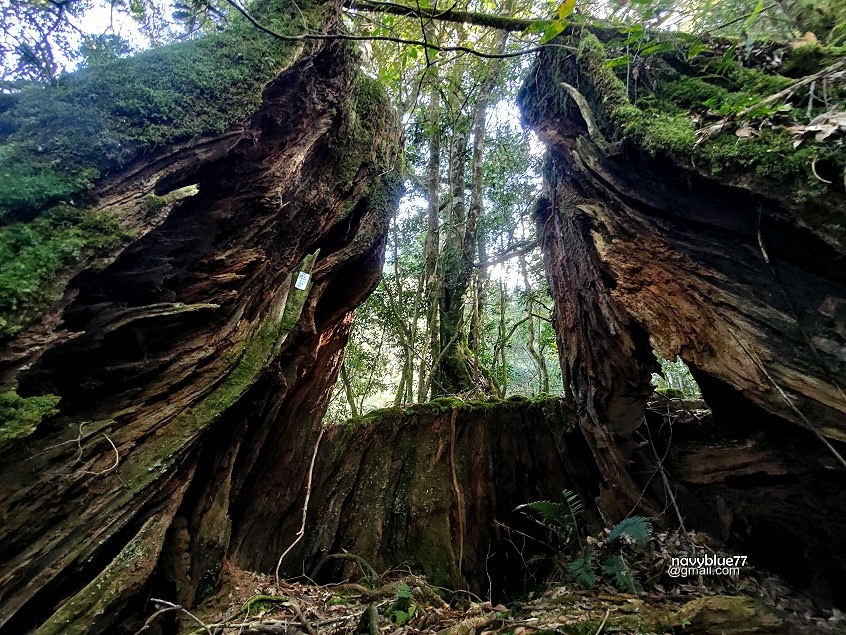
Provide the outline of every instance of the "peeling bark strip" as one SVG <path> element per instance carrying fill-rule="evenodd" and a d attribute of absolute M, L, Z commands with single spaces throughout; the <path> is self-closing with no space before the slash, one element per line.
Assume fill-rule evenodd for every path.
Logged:
<path fill-rule="evenodd" d="M 187 607 L 214 590 L 231 535 L 238 535 L 238 557 L 255 560 L 267 555 L 267 539 L 279 518 L 251 514 L 249 506 L 280 494 L 265 477 L 281 452 L 307 453 L 313 442 L 349 331 L 353 309 L 372 291 L 380 276 L 388 219 L 397 201 L 398 181 L 393 169 L 398 149 L 398 130 L 382 90 L 359 75 L 357 58 L 342 42 L 318 44 L 268 86 L 256 114 L 221 135 L 163 148 L 108 179 L 97 192 L 100 207 L 122 206 L 123 218 L 142 231 L 105 268 L 84 270 L 71 279 L 48 320 L 23 332 L 2 350 L 3 373 L 17 379 L 21 394 L 61 394 L 60 415 L 42 423 L 25 442 L 5 448 L 0 473 L 0 632 L 116 632 L 116 624 L 141 608 L 144 596 L 175 598 Z M 146 193 L 164 194 L 195 183 L 199 192 L 167 206 L 152 227 L 143 209 Z M 293 282 L 301 269 L 312 274 L 307 290 L 296 289 Z M 301 474 L 287 474 L 281 489 L 299 490 Z"/>
<path fill-rule="evenodd" d="M 640 492 L 658 457 L 637 449 L 634 441 L 647 439 L 643 426 L 633 435 L 643 416 L 654 349 L 670 360 L 679 354 L 689 366 L 721 425 L 707 430 L 719 447 L 738 435 L 784 437 L 784 420 L 811 429 L 812 444 L 797 443 L 806 466 L 783 467 L 791 462 L 782 456 L 777 469 L 757 464 L 761 455 L 749 454 L 721 474 L 695 477 L 693 463 L 714 461 L 713 453 L 699 454 L 666 468 L 671 476 L 696 483 L 693 496 L 683 496 L 685 510 L 695 516 L 704 500 L 725 538 L 742 534 L 740 510 L 754 510 L 755 542 L 777 546 L 785 535 L 801 534 L 804 519 L 815 517 L 820 533 L 797 548 L 803 567 L 826 572 L 815 581 L 817 597 L 829 596 L 846 569 L 846 542 L 840 537 L 844 500 L 829 493 L 843 491 L 846 475 L 837 458 L 816 435 L 827 437 L 836 451 L 846 436 L 846 285 L 846 250 L 841 221 L 846 215 L 846 198 L 832 190 L 808 192 L 804 202 L 796 199 L 802 176 L 779 182 L 739 168 L 714 175 L 693 165 L 690 156 L 654 142 L 651 154 L 625 135 L 618 121 L 643 114 L 626 98 L 626 88 L 603 62 L 601 44 L 582 35 L 582 47 L 575 60 L 552 51 L 542 52 L 520 95 L 522 114 L 548 146 L 543 197 L 538 207 L 537 222 L 555 307 L 557 337 L 566 386 L 571 390 L 608 489 L 598 500 L 602 513 L 613 522 L 639 505 L 662 509 L 661 488 L 642 497 Z M 598 143 L 569 87 L 577 87 L 609 143 Z M 798 509 L 787 503 L 789 496 L 802 501 Z M 748 477 L 748 487 L 730 485 Z M 707 489 L 718 482 L 722 495 Z M 814 482 L 824 472 L 824 487 Z"/>

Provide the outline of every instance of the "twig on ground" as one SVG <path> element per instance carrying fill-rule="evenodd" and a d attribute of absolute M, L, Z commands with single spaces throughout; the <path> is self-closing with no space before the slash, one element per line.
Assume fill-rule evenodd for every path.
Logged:
<path fill-rule="evenodd" d="M 140 633 L 150 628 L 155 618 L 166 612 L 174 610 L 182 612 L 196 622 L 209 635 L 214 635 L 210 626 L 205 623 L 181 605 L 176 604 L 156 598 L 151 598 L 150 602 L 167 607 L 164 609 L 160 609 L 150 617 L 136 634 Z"/>
<path fill-rule="evenodd" d="M 595 634 L 596 635 L 600 635 L 609 617 L 610 613 L 610 609 L 606 609 L 606 611 L 604 617 Z"/>
<path fill-rule="evenodd" d="M 303 613 L 298 602 L 294 597 L 286 604 L 292 607 L 298 619 L 306 631 L 310 635 L 318 635 L 314 628 L 307 619 Z"/>
<path fill-rule="evenodd" d="M 120 459 L 119 451 L 109 436 L 104 433 L 101 433 L 111 446 L 115 454 L 115 461 L 113 465 L 104 470 L 98 471 L 80 470 L 74 474 L 85 474 L 98 476 L 106 474 L 112 471 L 118 467 Z"/>
<path fill-rule="evenodd" d="M 438 635 L 468 635 L 491 624 L 499 619 L 496 612 L 491 612 L 476 616 L 463 620 L 452 626 L 438 631 Z"/>

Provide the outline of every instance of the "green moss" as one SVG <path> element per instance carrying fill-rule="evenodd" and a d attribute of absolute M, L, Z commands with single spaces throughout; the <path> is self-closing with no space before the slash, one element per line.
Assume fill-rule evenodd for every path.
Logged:
<path fill-rule="evenodd" d="M 578 63 L 588 77 L 604 109 L 610 113 L 621 107 L 630 103 L 626 90 L 626 86 L 607 65 L 607 54 L 604 46 L 594 34 L 587 32 L 580 39 L 577 57 Z"/>
<path fill-rule="evenodd" d="M 53 395 L 46 395 L 22 398 L 14 389 L 0 393 L 0 443 L 9 441 L 30 435 L 42 420 L 57 413 L 56 405 L 60 402 L 60 397 Z"/>
<path fill-rule="evenodd" d="M 289 62 L 295 45 L 281 42 L 261 33 L 239 20 L 223 33 L 147 51 L 128 59 L 120 59 L 61 76 L 52 87 L 31 86 L 21 91 L 13 105 L 0 114 L 0 130 L 5 131 L 0 159 L 0 219 L 29 219 L 47 206 L 84 196 L 95 178 L 107 172 L 113 172 L 150 148 L 208 133 L 219 133 L 256 110 L 264 86 Z M 279 3 L 278 10 L 268 11 L 273 27 L 283 32 L 301 29 L 300 14 L 288 3 Z"/>
<path fill-rule="evenodd" d="M 162 209 L 167 203 L 167 199 L 164 197 L 151 194 L 145 198 L 144 203 L 145 209 L 148 214 L 154 214 Z"/>
<path fill-rule="evenodd" d="M 668 64 L 653 64 L 659 70 L 655 91 L 641 97 L 635 105 L 627 98 L 625 86 L 612 68 L 608 68 L 606 46 L 590 33 L 581 38 L 578 55 L 578 83 L 594 109 L 598 121 L 611 123 L 610 129 L 632 140 L 652 155 L 664 154 L 690 159 L 697 166 L 717 175 L 751 174 L 791 188 L 797 201 L 831 189 L 812 174 L 811 165 L 815 163 L 835 182 L 846 168 L 846 155 L 833 144 L 807 140 L 796 150 L 785 126 L 760 126 L 760 134 L 749 138 L 738 138 L 732 127 L 722 134 L 697 140 L 694 119 L 706 116 L 730 116 L 735 115 L 793 84 L 795 79 L 732 64 L 718 75 L 706 67 L 692 70 L 702 76 L 680 74 Z M 811 58 L 819 65 L 826 65 L 846 52 L 838 48 L 813 46 L 797 48 L 792 54 L 794 61 Z M 774 117 L 774 108 L 768 107 L 746 113 L 744 119 L 754 121 Z M 553 74 L 548 81 L 555 83 L 559 77 Z"/>
<path fill-rule="evenodd" d="M 810 43 L 793 48 L 786 57 L 780 70 L 781 74 L 790 77 L 803 77 L 817 72 L 846 56 L 846 46 L 824 46 L 817 43 Z"/>
<path fill-rule="evenodd" d="M 15 223 L 0 227 L 0 339 L 13 335 L 34 318 L 54 299 L 57 291 L 54 287 L 57 274 L 62 268 L 86 255 L 98 255 L 107 251 L 130 236 L 121 228 L 116 218 L 105 212 L 92 213 L 62 204 L 30 223 Z"/>
<path fill-rule="evenodd" d="M 624 126 L 624 133 L 639 139 L 643 148 L 652 155 L 662 152 L 677 154 L 683 154 L 690 153 L 693 149 L 696 139 L 692 121 L 687 115 L 672 115 L 664 113 L 658 113 L 653 116 L 647 115 L 637 118 L 629 124 Z"/>
<path fill-rule="evenodd" d="M 662 83 L 658 90 L 658 94 L 664 101 L 675 105 L 681 109 L 699 109 L 709 100 L 725 100 L 730 92 L 722 87 L 697 77 L 682 76 L 678 79 Z"/>

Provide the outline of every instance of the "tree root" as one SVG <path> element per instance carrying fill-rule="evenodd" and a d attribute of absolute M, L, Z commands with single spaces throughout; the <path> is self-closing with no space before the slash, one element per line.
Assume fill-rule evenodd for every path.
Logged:
<path fill-rule="evenodd" d="M 372 566 L 362 557 L 351 553 L 337 553 L 325 556 L 310 573 L 309 578 L 314 579 L 322 568 L 331 560 L 342 560 L 354 562 L 358 565 L 364 576 L 364 581 L 374 581 L 378 580 L 380 576 Z"/>
<path fill-rule="evenodd" d="M 378 623 L 379 619 L 378 613 L 375 607 L 371 603 L 362 614 L 356 630 L 356 635 L 379 635 L 379 627 Z"/>

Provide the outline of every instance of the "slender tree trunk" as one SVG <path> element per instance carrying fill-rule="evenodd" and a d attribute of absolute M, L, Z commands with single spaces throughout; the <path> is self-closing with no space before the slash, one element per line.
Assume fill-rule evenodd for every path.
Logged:
<path fill-rule="evenodd" d="M 464 313 L 466 296 L 471 281 L 484 193 L 484 145 L 487 108 L 498 79 L 502 61 L 498 59 L 489 66 L 488 73 L 480 88 L 470 119 L 466 123 L 458 113 L 459 124 L 454 129 L 450 166 L 450 213 L 448 217 L 447 235 L 441 260 L 443 269 L 443 290 L 440 300 L 440 334 L 442 347 L 451 342 L 435 372 L 440 384 L 439 391 L 445 393 L 457 393 L 488 384 L 488 380 L 480 373 L 478 364 L 473 364 L 469 355 L 471 345 L 464 333 L 455 337 Z M 472 130 L 472 138 L 470 204 L 466 203 L 466 180 L 468 136 Z M 474 297 L 470 323 L 478 322 L 478 304 Z M 496 49 L 501 52 L 505 48 L 506 38 L 504 33 L 498 40 Z"/>
<path fill-rule="evenodd" d="M 350 409 L 350 413 L 352 417 L 358 417 L 358 413 L 359 413 L 355 397 L 355 393 L 350 380 L 346 364 L 342 364 L 340 372 L 341 377 L 344 389 L 345 396 Z"/>
<path fill-rule="evenodd" d="M 441 141 L 440 126 L 440 94 L 433 81 L 430 93 L 429 111 L 430 117 L 429 157 L 427 172 L 428 201 L 427 230 L 424 246 L 424 269 L 427 307 L 427 327 L 428 353 L 434 361 L 440 354 L 440 341 L 438 327 L 439 286 L 437 270 L 440 236 L 439 198 Z M 418 376 L 418 401 L 425 401 L 428 395 L 426 389 L 428 372 L 427 365 L 427 357 L 424 353 L 420 360 Z"/>

